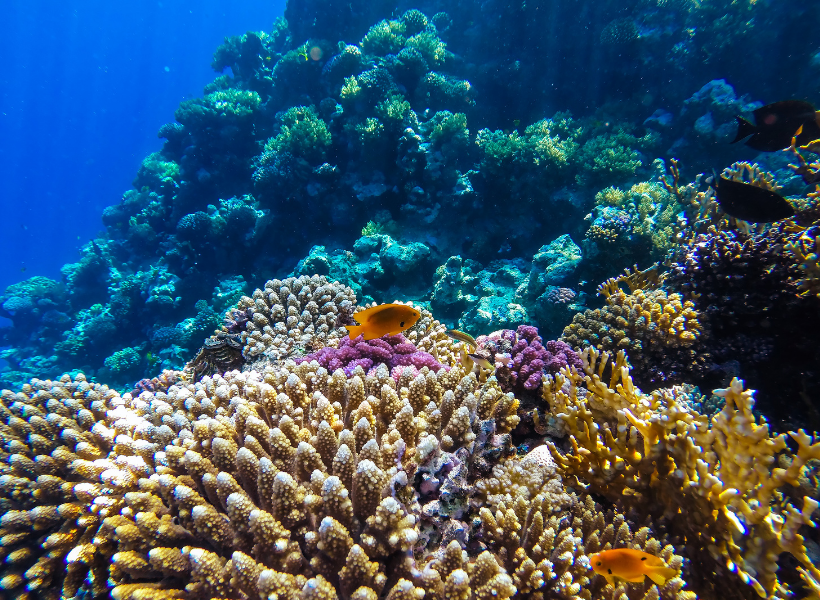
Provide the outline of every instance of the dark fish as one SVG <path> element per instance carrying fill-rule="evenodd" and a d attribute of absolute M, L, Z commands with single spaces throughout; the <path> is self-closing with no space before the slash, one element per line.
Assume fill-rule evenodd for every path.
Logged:
<path fill-rule="evenodd" d="M 752 223 L 766 223 L 773 222 L 793 216 L 795 212 L 792 206 L 781 195 L 769 190 L 749 184 L 731 180 L 721 176 L 716 183 L 717 199 L 722 209 L 732 217 Z"/>
<path fill-rule="evenodd" d="M 759 108 L 753 111 L 754 124 L 740 116 L 735 117 L 738 123 L 738 132 L 732 144 L 749 137 L 744 144 L 756 150 L 769 152 L 782 150 L 790 146 L 792 137 L 797 136 L 797 145 L 802 145 L 820 137 L 820 113 L 816 112 L 813 105 L 805 101 L 788 100 L 773 103 Z"/>

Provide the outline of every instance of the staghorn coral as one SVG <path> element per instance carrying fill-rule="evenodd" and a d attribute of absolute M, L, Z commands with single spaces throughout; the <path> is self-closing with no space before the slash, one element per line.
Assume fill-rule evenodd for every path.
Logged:
<path fill-rule="evenodd" d="M 711 597 L 740 598 L 762 597 L 783 598 L 790 596 L 789 587 L 779 576 L 778 557 L 789 551 L 807 573 L 817 573 L 806 552 L 801 527 L 814 525 L 811 516 L 819 502 L 806 495 L 799 504 L 782 498 L 778 490 L 787 484 L 797 487 L 803 466 L 820 455 L 820 444 L 802 431 L 770 436 L 767 424 L 753 415 L 753 393 L 735 378 L 728 388 L 714 391 L 726 404 L 711 419 L 692 408 L 682 388 L 662 389 L 649 396 L 633 385 L 624 353 L 619 352 L 606 380 L 604 374 L 611 356 L 588 347 L 582 354 L 583 371 L 566 369 L 545 383 L 544 394 L 554 416 L 562 421 L 570 435 L 571 449 L 565 454 L 550 443 L 549 447 L 560 471 L 572 483 L 589 486 L 589 490 L 644 515 L 651 515 L 682 543 L 692 561 L 689 582 Z M 777 455 L 787 454 L 786 468 L 774 468 Z"/>
<path fill-rule="evenodd" d="M 590 345 L 605 351 L 625 350 L 628 355 L 630 362 L 641 382 L 651 383 L 680 381 L 683 375 L 701 372 L 708 364 L 708 355 L 696 351 L 696 346 L 703 333 L 700 316 L 691 301 L 684 301 L 680 294 L 667 292 L 659 289 L 633 289 L 628 295 L 619 287 L 616 279 L 599 287 L 599 292 L 606 296 L 607 305 L 600 309 L 590 309 L 576 315 L 565 329 L 561 339 L 574 348 L 579 349 Z"/>

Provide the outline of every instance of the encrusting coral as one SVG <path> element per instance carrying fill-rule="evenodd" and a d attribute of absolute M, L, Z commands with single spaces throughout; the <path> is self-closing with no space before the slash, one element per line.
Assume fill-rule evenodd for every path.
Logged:
<path fill-rule="evenodd" d="M 570 435 L 571 449 L 566 453 L 549 444 L 560 471 L 570 484 L 583 485 L 629 510 L 653 517 L 683 544 L 692 561 L 687 581 L 719 598 L 749 598 L 752 591 L 765 598 L 789 598 L 789 585 L 779 578 L 779 556 L 787 551 L 799 562 L 806 578 L 820 574 L 809 558 L 801 528 L 814 526 L 812 515 L 819 502 L 806 495 L 799 504 L 783 497 L 779 490 L 787 484 L 797 486 L 804 464 L 820 456 L 820 443 L 802 431 L 770 436 L 767 424 L 753 415 L 753 393 L 735 378 L 728 388 L 714 391 L 726 404 L 710 419 L 690 406 L 683 388 L 673 387 L 647 395 L 634 386 L 622 351 L 610 366 L 610 354 L 587 349 L 581 355 L 585 367 L 580 371 L 565 369 L 544 385 L 544 398 Z M 776 467 L 777 456 L 788 456 L 785 468 Z"/>

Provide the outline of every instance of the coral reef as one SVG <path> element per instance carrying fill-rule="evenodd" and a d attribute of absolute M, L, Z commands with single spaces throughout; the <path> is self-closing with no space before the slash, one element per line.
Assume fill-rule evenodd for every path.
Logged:
<path fill-rule="evenodd" d="M 318 345 L 322 345 L 330 339 L 347 335 L 343 325 L 352 323 L 351 317 L 355 309 L 356 298 L 351 289 L 336 282 L 330 282 L 323 276 L 304 276 L 270 280 L 266 283 L 264 289 L 255 290 L 252 297 L 244 296 L 226 314 L 223 327 L 214 341 L 237 335 L 236 346 L 246 361 L 277 360 Z"/>
<path fill-rule="evenodd" d="M 544 385 L 544 397 L 569 434 L 572 449 L 564 453 L 550 443 L 550 449 L 561 473 L 629 510 L 654 517 L 682 542 L 688 555 L 698 559 L 690 564 L 690 582 L 716 596 L 731 598 L 763 597 L 784 599 L 792 594 L 778 562 L 781 553 L 789 552 L 805 572 L 817 577 L 818 570 L 809 557 L 801 528 L 814 525 L 811 517 L 819 502 L 811 496 L 779 503 L 779 490 L 788 484 L 796 486 L 803 466 L 820 455 L 820 444 L 802 430 L 771 436 L 767 424 L 753 415 L 753 393 L 734 378 L 728 388 L 714 391 L 726 404 L 710 420 L 690 406 L 683 388 L 667 388 L 646 396 L 633 384 L 623 351 L 619 351 L 608 380 L 603 376 L 611 355 L 590 349 L 582 351 L 583 370 L 564 370 Z M 777 456 L 785 452 L 787 468 L 775 468 Z"/>
<path fill-rule="evenodd" d="M 358 366 L 368 373 L 372 373 L 381 365 L 387 366 L 397 381 L 405 371 L 416 374 L 424 367 L 436 372 L 443 367 L 430 353 L 420 351 L 401 334 L 397 334 L 367 341 L 360 339 L 342 338 L 337 347 L 326 347 L 317 352 L 295 360 L 297 364 L 314 361 L 332 373 L 341 368 L 348 377 Z"/>
<path fill-rule="evenodd" d="M 475 354 L 486 359 L 496 367 L 495 374 L 503 390 L 514 393 L 519 397 L 525 397 L 528 392 L 536 393 L 540 390 L 544 374 L 555 374 L 565 366 L 581 367 L 580 359 L 574 350 L 568 345 L 560 341 L 549 341 L 544 344 L 535 327 L 524 325 L 520 325 L 515 331 L 507 329 L 494 332 L 488 335 L 477 338 Z"/>
<path fill-rule="evenodd" d="M 620 514 L 603 512 L 591 499 L 567 495 L 543 446 L 523 458 L 499 456 L 494 441 L 516 426 L 516 401 L 490 380 L 482 385 L 459 369 L 405 373 L 396 384 L 384 366 L 369 375 L 357 367 L 348 377 L 340 370 L 332 374 L 316 363 L 289 364 L 259 372 L 219 374 L 132 397 L 86 381 L 84 377 L 32 382 L 17 393 L 2 394 L 4 470 L 0 496 L 5 512 L 0 523 L 6 560 L 0 581 L 11 594 L 26 588 L 45 597 L 110 594 L 114 598 L 234 596 L 342 596 L 376 598 L 380 593 L 445 598 L 453 594 L 502 597 L 552 590 L 595 590 L 602 583 L 590 580 L 586 552 L 627 545 L 657 553 L 679 570 L 684 562 L 643 528 L 634 532 Z M 663 598 L 688 598 L 678 577 L 663 593 Z M 634 585 L 629 597 L 643 597 L 644 585 Z M 473 532 L 464 524 L 472 519 L 480 525 Z"/>
<path fill-rule="evenodd" d="M 700 316 L 693 302 L 684 299 L 677 293 L 670 294 L 661 289 L 634 289 L 628 294 L 619 287 L 623 278 L 611 280 L 599 287 L 599 292 L 605 295 L 607 304 L 603 308 L 585 311 L 576 315 L 564 331 L 562 339 L 577 350 L 592 346 L 605 351 L 626 351 L 636 377 L 643 384 L 679 383 L 688 377 L 699 376 L 711 366 L 709 355 L 698 347 L 703 331 Z"/>

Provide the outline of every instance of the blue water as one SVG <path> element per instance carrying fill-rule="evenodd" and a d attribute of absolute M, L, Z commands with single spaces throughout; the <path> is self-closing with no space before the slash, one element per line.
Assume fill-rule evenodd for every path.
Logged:
<path fill-rule="evenodd" d="M 173 113 L 182 99 L 201 96 L 203 87 L 216 76 L 209 66 L 214 51 L 227 35 L 237 35 L 249 30 L 270 30 L 274 19 L 284 12 L 284 0 L 231 2 L 225 0 L 122 2 L 98 0 L 5 0 L 0 21 L 0 56 L 4 56 L 0 85 L 0 200 L 3 210 L 0 225 L 0 288 L 37 274 L 59 279 L 61 265 L 78 259 L 77 248 L 102 230 L 101 214 L 104 207 L 116 203 L 129 187 L 144 156 L 162 147 L 155 133 L 162 124 L 173 121 Z"/>

